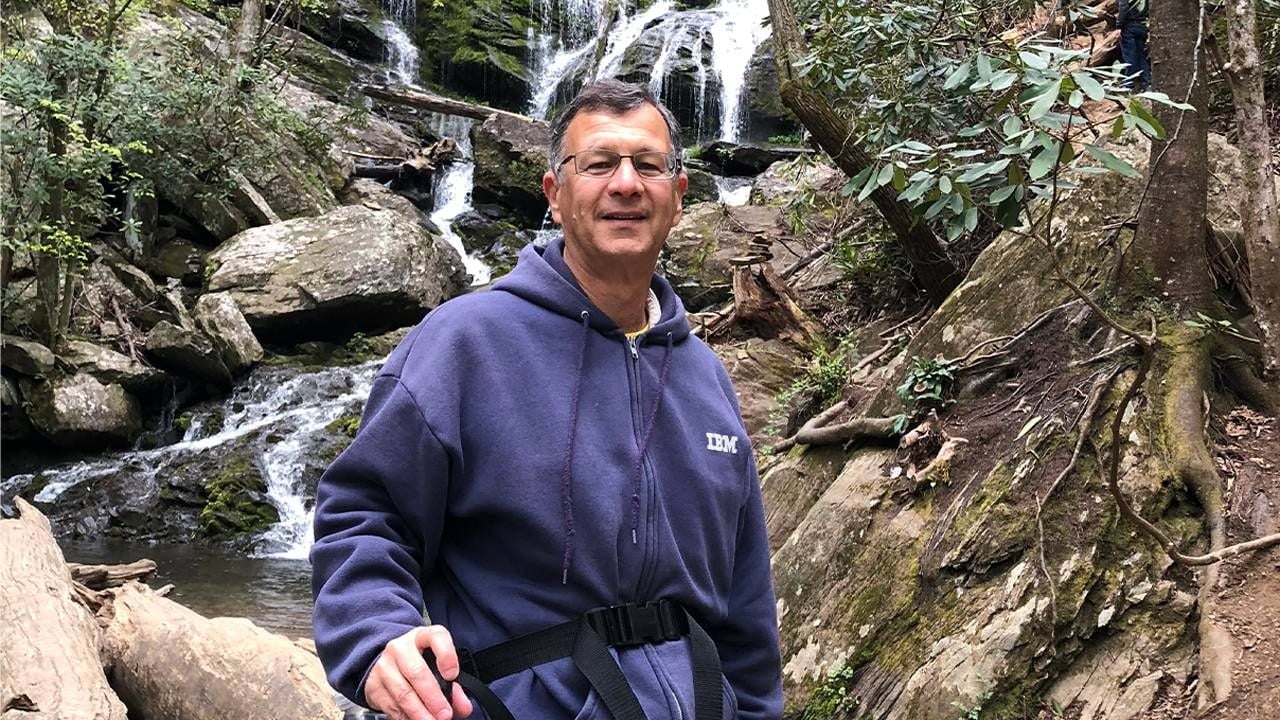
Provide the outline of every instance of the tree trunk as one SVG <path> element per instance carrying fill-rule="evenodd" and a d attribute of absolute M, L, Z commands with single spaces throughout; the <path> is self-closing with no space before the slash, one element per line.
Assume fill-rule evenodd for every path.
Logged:
<path fill-rule="evenodd" d="M 1138 227 L 1131 250 L 1131 271 L 1140 275 L 1126 279 L 1130 295 L 1153 295 L 1185 309 L 1204 307 L 1214 292 L 1205 251 L 1207 227 L 1207 88 L 1203 59 L 1205 54 L 1198 0 L 1162 0 L 1150 10 L 1152 78 L 1154 87 L 1176 100 L 1189 102 L 1195 109 L 1184 111 L 1157 103 L 1153 111 L 1166 133 L 1166 139 L 1152 141 L 1148 193 L 1138 215 Z"/>
<path fill-rule="evenodd" d="M 804 41 L 793 12 L 787 0 L 768 0 L 773 29 L 774 50 L 781 83 L 780 91 L 783 102 L 796 116 L 843 172 L 852 177 L 875 163 L 865 150 L 850 141 L 853 132 L 848 122 L 834 111 L 826 99 L 795 76 L 791 69 L 791 59 L 804 50 Z M 948 255 L 941 241 L 926 224 L 914 220 L 908 206 L 897 199 L 894 192 L 882 187 L 872 193 L 871 200 L 896 236 L 917 281 L 935 303 L 939 303 L 963 280 L 960 271 Z"/>
<path fill-rule="evenodd" d="M 243 617 L 207 619 L 137 583 L 128 583 L 112 593 L 110 621 L 105 630 L 105 651 L 110 664 L 113 685 L 130 707 L 142 717 L 175 720 L 335 720 L 342 717 L 317 657 L 289 639 L 262 629 Z"/>
<path fill-rule="evenodd" d="M 263 22 L 263 9 L 262 0 L 243 0 L 240 17 L 236 25 L 233 53 L 233 68 L 239 66 L 252 66 L 256 65 L 254 56 L 258 39 L 261 34 Z"/>
<path fill-rule="evenodd" d="M 1227 0 L 1227 27 L 1230 60 L 1225 70 L 1234 97 L 1243 179 L 1240 207 L 1246 250 L 1249 259 L 1251 292 L 1257 321 L 1262 333 L 1265 374 L 1273 380 L 1280 376 L 1280 210 L 1277 205 L 1274 177 L 1275 171 L 1261 69 L 1256 9 L 1253 0 Z"/>
<path fill-rule="evenodd" d="M 75 600 L 74 583 L 45 518 L 32 506 L 17 497 L 18 519 L 0 520 L 0 711 L 5 718 L 36 717 L 46 720 L 126 720 L 126 710 L 107 684 L 99 654 L 100 632 L 92 614 Z"/>

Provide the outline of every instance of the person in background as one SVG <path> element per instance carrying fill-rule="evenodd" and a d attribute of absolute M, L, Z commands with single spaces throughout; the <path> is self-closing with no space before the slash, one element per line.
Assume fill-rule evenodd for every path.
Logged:
<path fill-rule="evenodd" d="M 1121 34 L 1120 48 L 1123 61 L 1128 65 L 1127 73 L 1132 76 L 1126 83 L 1130 88 L 1140 92 L 1151 87 L 1151 67 L 1147 50 L 1148 29 L 1147 24 L 1147 3 L 1151 0 L 1119 0 L 1116 22 Z"/>

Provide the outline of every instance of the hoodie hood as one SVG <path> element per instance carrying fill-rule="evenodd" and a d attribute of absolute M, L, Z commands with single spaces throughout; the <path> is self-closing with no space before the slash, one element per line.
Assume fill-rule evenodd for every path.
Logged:
<path fill-rule="evenodd" d="M 576 322 L 581 322 L 582 311 L 588 312 L 587 325 L 602 334 L 622 334 L 621 329 L 587 297 L 569 271 L 563 258 L 564 237 L 557 237 L 541 249 L 531 243 L 521 250 L 516 267 L 493 286 L 492 290 L 507 292 Z M 690 329 L 685 308 L 668 281 L 655 272 L 650 285 L 661 306 L 661 319 L 643 335 L 641 342 L 665 343 L 670 332 L 672 342 L 679 343 L 689 336 Z"/>

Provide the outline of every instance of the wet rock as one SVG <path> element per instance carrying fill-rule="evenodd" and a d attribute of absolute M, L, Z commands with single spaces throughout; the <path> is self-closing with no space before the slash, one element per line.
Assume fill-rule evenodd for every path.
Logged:
<path fill-rule="evenodd" d="M 209 291 L 229 293 L 259 338 L 295 342 L 315 338 L 344 338 L 357 331 L 380 330 L 414 323 L 432 308 L 464 289 L 465 277 L 459 256 L 442 238 L 393 210 L 377 210 L 362 206 L 344 206 L 317 218 L 301 218 L 244 232 L 218 248 L 208 259 L 217 267 L 208 280 Z"/>
<path fill-rule="evenodd" d="M 17 383 L 6 377 L 0 377 L 0 438 L 7 442 L 22 440 L 30 436 L 32 429 L 22 402 L 22 398 Z"/>
<path fill-rule="evenodd" d="M 186 286 L 199 287 L 203 281 L 204 259 L 207 253 L 191 242 L 183 239 L 173 239 L 159 246 L 153 255 L 148 258 L 148 270 L 160 276 L 178 279 Z"/>
<path fill-rule="evenodd" d="M 660 259 L 660 271 L 671 281 L 687 307 L 694 312 L 726 302 L 732 296 L 732 268 L 729 262 L 731 258 L 742 255 L 755 237 L 760 234 L 770 242 L 773 255 L 772 266 L 779 272 L 796 259 L 791 251 L 779 241 L 786 234 L 780 224 L 781 213 L 777 208 L 752 206 L 723 207 L 715 203 L 700 203 L 685 208 L 681 221 L 671 232 Z"/>
<path fill-rule="evenodd" d="M 263 350 L 249 325 L 231 297 L 226 293 L 211 293 L 199 297 L 194 310 L 194 319 L 197 326 L 216 346 L 223 362 L 232 375 L 238 375 L 263 358 Z"/>
<path fill-rule="evenodd" d="M 333 10 L 319 13 L 301 12 L 301 30 L 317 40 L 326 47 L 335 49 L 350 57 L 372 63 L 383 63 L 385 50 L 385 34 L 382 28 L 383 15 L 380 4 L 375 0 L 338 0 Z"/>
<path fill-rule="evenodd" d="M 23 375 L 40 377 L 51 373 L 55 368 L 56 359 L 53 353 L 42 344 L 10 335 L 1 335 L 0 340 L 0 363 L 4 368 Z"/>
<path fill-rule="evenodd" d="M 718 200 L 719 194 L 715 177 L 709 170 L 705 164 L 695 160 L 686 160 L 685 165 L 685 171 L 688 178 L 688 184 L 684 199 L 686 205 L 702 202 L 714 202 Z"/>
<path fill-rule="evenodd" d="M 22 396 L 26 399 L 28 415 L 33 425 L 45 436 L 60 447 L 79 450 L 115 446 L 126 446 L 136 438 L 141 430 L 141 418 L 136 400 L 119 385 L 104 384 L 84 372 L 68 376 L 50 379 L 40 382 L 22 381 Z"/>
<path fill-rule="evenodd" d="M 492 269 L 495 277 L 502 275 L 515 265 L 520 250 L 526 245 L 534 240 L 534 233 L 520 228 L 508 220 L 492 218 L 480 212 L 471 211 L 458 216 L 452 223 L 453 230 L 461 239 L 466 250 L 471 253 L 475 253 Z"/>
<path fill-rule="evenodd" d="M 837 168 L 824 162 L 811 160 L 807 158 L 796 160 L 773 163 L 753 181 L 750 199 L 751 204 L 772 205 L 785 205 L 804 191 L 812 191 L 825 195 L 829 203 L 835 200 L 846 176 Z"/>
<path fill-rule="evenodd" d="M 165 374 L 112 349 L 87 341 L 74 340 L 69 342 L 61 354 L 62 359 L 72 365 L 80 372 L 86 373 L 104 384 L 119 384 L 131 393 L 141 396 L 155 393 L 164 382 Z"/>
<path fill-rule="evenodd" d="M 213 341 L 200 332 L 180 327 L 168 321 L 162 321 L 149 331 L 146 337 L 146 353 L 160 365 L 181 374 L 198 378 L 222 387 L 230 387 L 231 375 Z"/>
<path fill-rule="evenodd" d="M 367 178 L 355 178 L 339 195 L 340 201 L 348 205 L 363 205 L 375 210 L 389 209 L 399 213 L 407 219 L 429 226 L 433 232 L 438 230 L 430 223 L 428 214 L 408 199 L 374 180 Z"/>
<path fill-rule="evenodd" d="M 508 208 L 520 217 L 524 226 L 539 227 L 548 210 L 542 187 L 542 179 L 548 168 L 548 151 L 550 140 L 550 128 L 546 122 L 519 118 L 515 116 L 495 114 L 483 123 L 473 127 L 471 136 L 475 166 L 473 198 L 476 203 L 496 203 Z"/>
<path fill-rule="evenodd" d="M 701 147 L 699 159 L 707 164 L 717 174 L 731 176 L 753 176 L 761 174 L 773 163 L 812 153 L 808 148 L 770 148 L 751 145 L 741 145 L 719 140 Z"/>
<path fill-rule="evenodd" d="M 755 142 L 763 142 L 774 136 L 797 134 L 802 126 L 782 101 L 776 63 L 774 58 L 772 39 L 767 39 L 757 50 L 751 61 L 745 80 L 742 97 L 745 104 L 742 114 L 741 136 Z"/>
<path fill-rule="evenodd" d="M 712 17 L 704 13 L 679 15 L 672 14 L 646 28 L 638 39 L 624 51 L 615 76 L 625 81 L 649 85 L 656 66 L 661 62 L 663 75 L 659 95 L 677 120 L 686 137 L 703 138 L 716 136 L 723 130 L 718 126 L 721 113 L 721 85 L 713 67 L 713 38 L 709 30 Z M 668 52 L 663 56 L 664 45 Z"/>

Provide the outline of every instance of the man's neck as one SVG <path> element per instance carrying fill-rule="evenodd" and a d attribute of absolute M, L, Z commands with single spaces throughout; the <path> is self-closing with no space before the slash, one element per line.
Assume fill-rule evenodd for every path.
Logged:
<path fill-rule="evenodd" d="M 643 269 L 624 267 L 613 268 L 607 273 L 592 267 L 581 258 L 566 244 L 563 254 L 563 259 L 589 299 L 625 332 L 630 333 L 644 329 L 648 323 L 648 295 L 653 268 Z"/>

